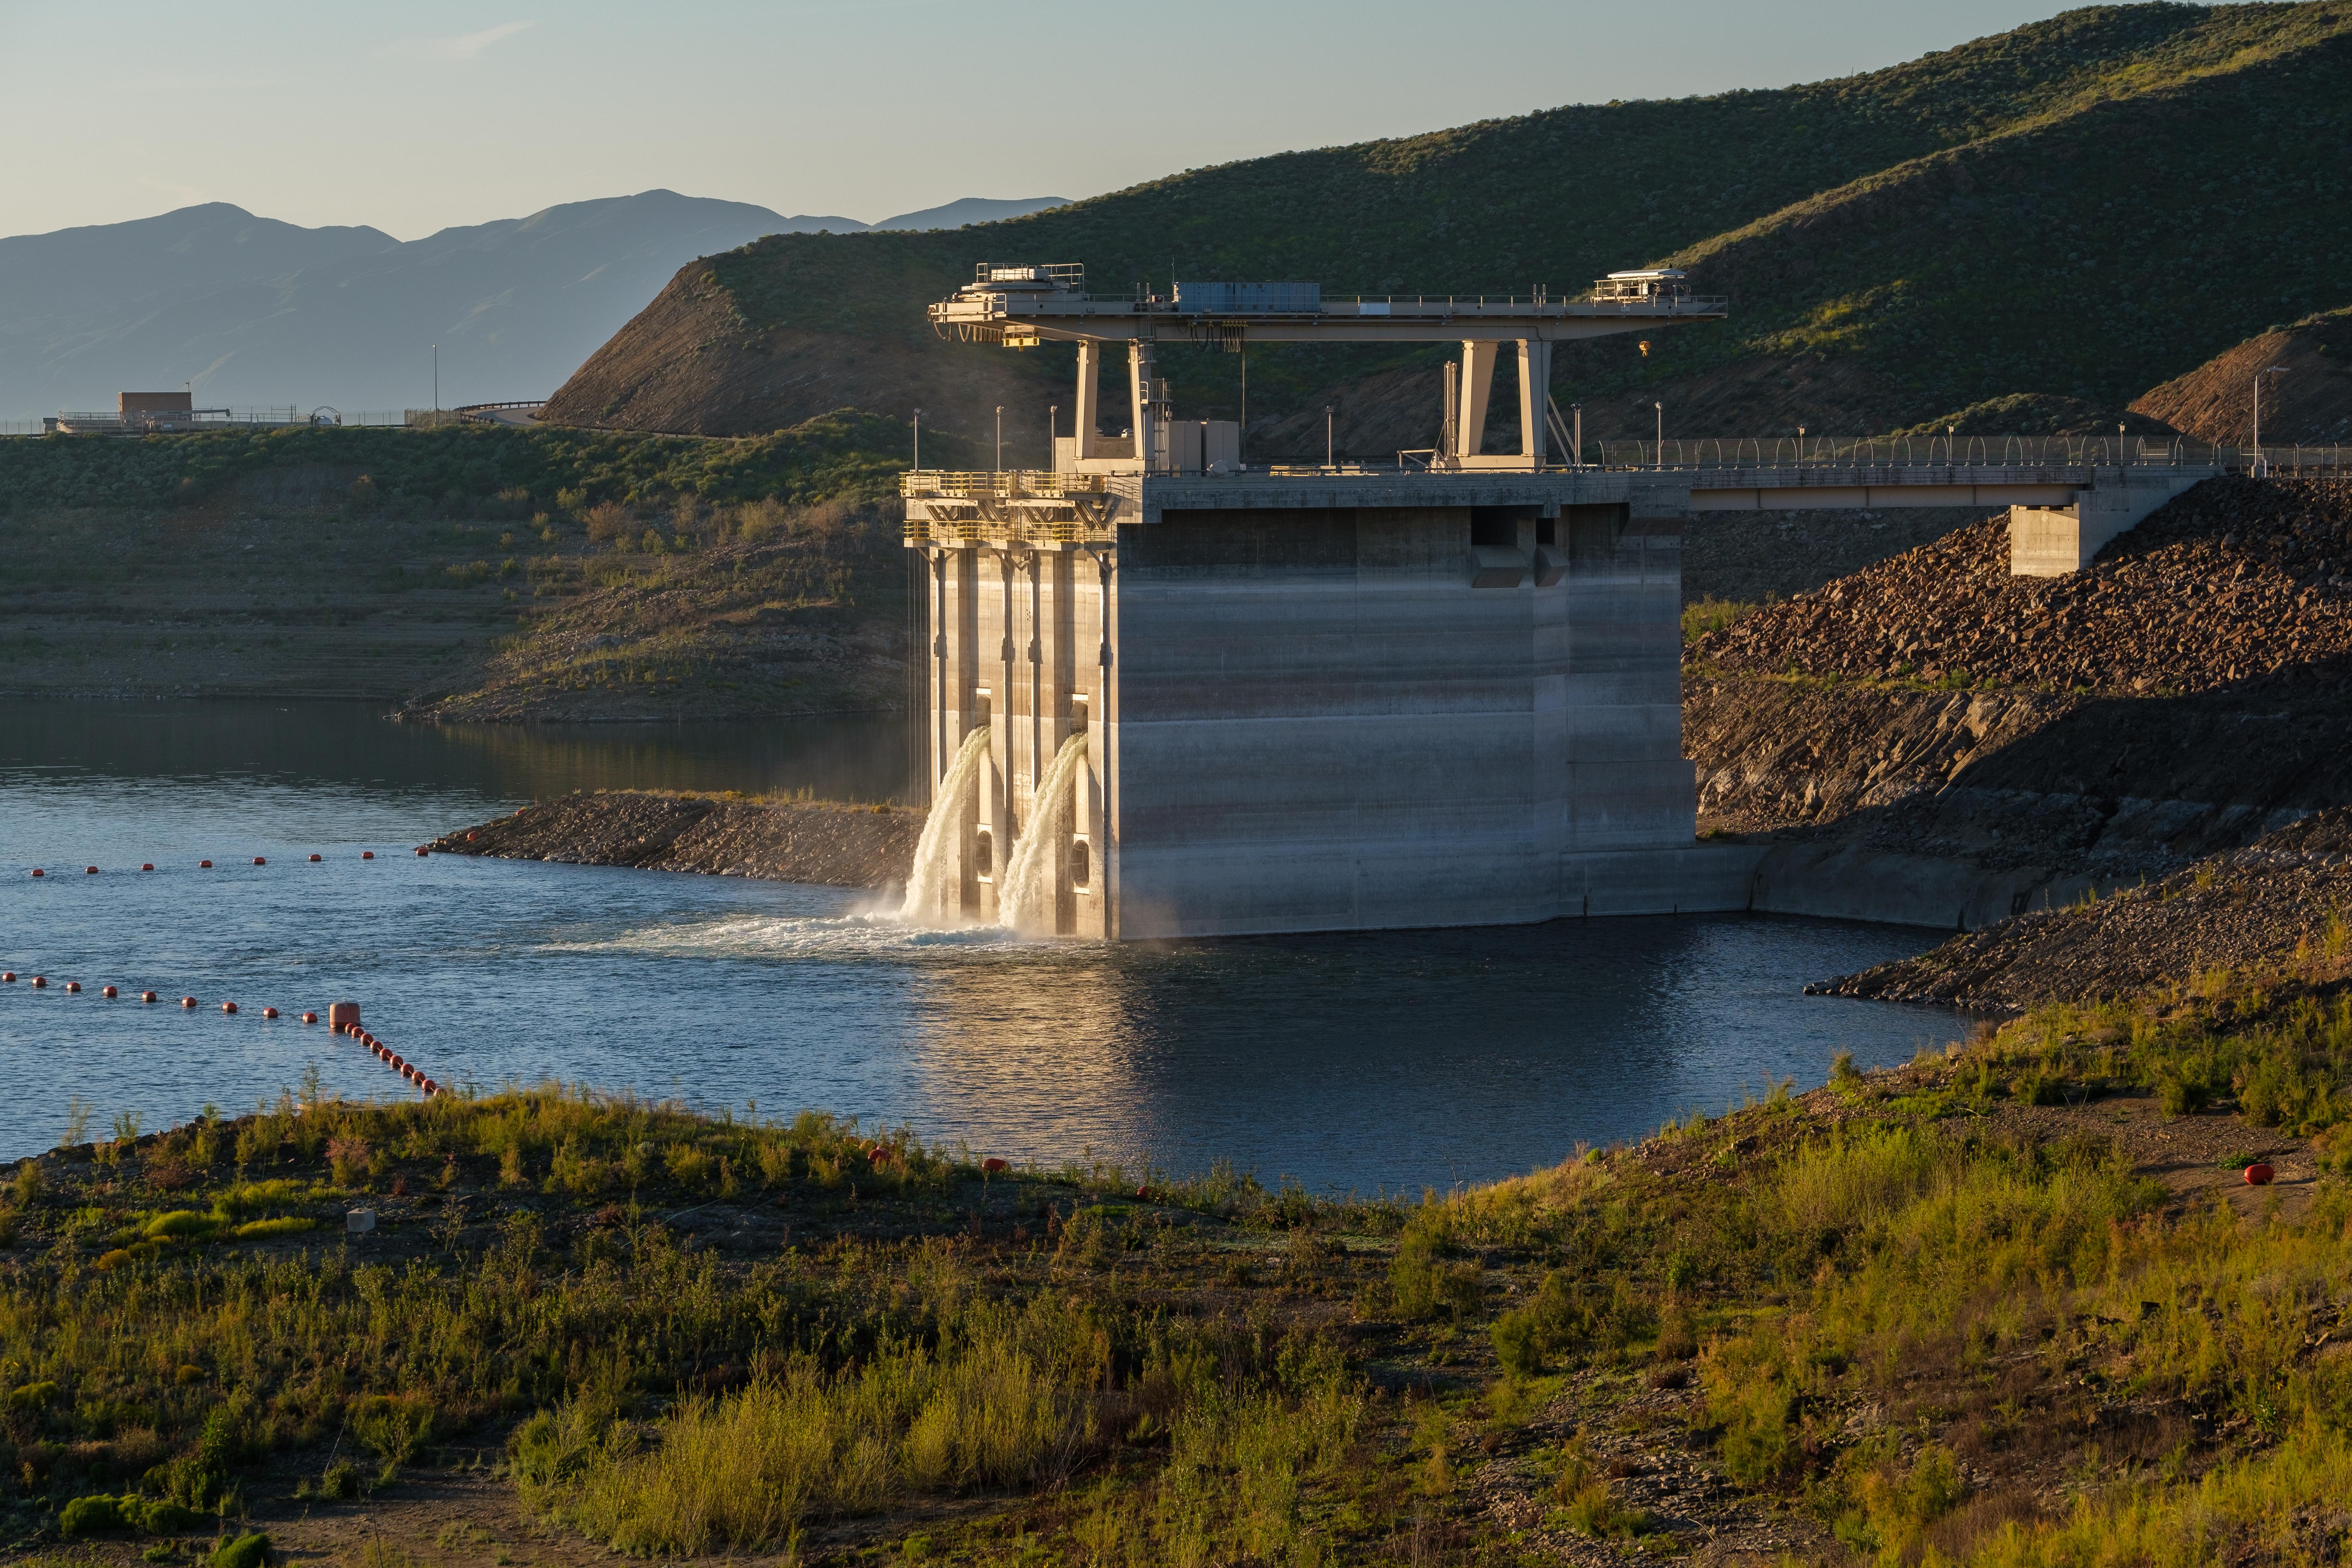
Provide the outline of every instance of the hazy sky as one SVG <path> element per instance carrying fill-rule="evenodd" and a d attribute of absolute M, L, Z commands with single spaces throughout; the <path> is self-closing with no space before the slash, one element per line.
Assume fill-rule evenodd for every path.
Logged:
<path fill-rule="evenodd" d="M 1572 102 L 1775 87 L 1877 68 L 2063 10 L 2048 0 L 1360 0 L 1326 4 L 1226 0 L 1121 5 L 927 0 L 513 4 L 405 0 L 398 4 L 0 0 L 1 235 L 113 222 L 215 199 L 301 225 L 370 224 L 402 237 L 651 187 L 869 221 L 962 196 L 1090 195 L 1190 166 L 1429 129 Z"/>

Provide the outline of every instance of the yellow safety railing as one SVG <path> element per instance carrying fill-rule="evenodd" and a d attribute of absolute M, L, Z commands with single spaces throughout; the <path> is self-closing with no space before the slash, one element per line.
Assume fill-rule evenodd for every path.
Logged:
<path fill-rule="evenodd" d="M 1103 493 L 1105 487 L 1102 475 L 1030 470 L 961 471 L 952 470 L 916 470 L 901 474 L 900 495 L 910 500 L 933 496 L 948 499 L 1057 499 L 1068 496 Z"/>

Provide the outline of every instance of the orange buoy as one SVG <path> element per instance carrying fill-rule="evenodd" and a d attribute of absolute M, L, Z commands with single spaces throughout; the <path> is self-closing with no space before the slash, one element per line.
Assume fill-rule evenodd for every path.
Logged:
<path fill-rule="evenodd" d="M 313 1025 L 319 1021 L 316 1012 L 306 1011 L 301 1016 L 301 1022 Z"/>
<path fill-rule="evenodd" d="M 101 995 L 110 999 L 118 997 L 120 992 L 115 984 L 107 984 L 102 989 Z"/>
<path fill-rule="evenodd" d="M 45 988 L 47 984 L 46 977 L 37 974 L 31 978 L 31 985 L 36 988 Z"/>
<path fill-rule="evenodd" d="M 311 853 L 309 857 L 309 861 L 312 863 L 320 863 L 322 859 L 322 856 L 317 853 Z"/>
<path fill-rule="evenodd" d="M 2249 1185 L 2264 1185 L 2270 1184 L 2274 1178 L 2275 1173 L 2273 1167 L 2266 1163 L 2258 1162 L 2246 1166 L 2243 1173 L 2244 1183 Z"/>
<path fill-rule="evenodd" d="M 237 1005 L 233 1001 L 225 1001 L 221 1005 L 221 1011 L 226 1015 L 233 1015 L 238 1012 Z"/>
<path fill-rule="evenodd" d="M 0 972 L 0 984 L 14 983 L 16 979 L 16 972 Z"/>
<path fill-rule="evenodd" d="M 403 1069 L 406 1064 L 397 1054 L 389 1054 L 385 1058 L 395 1071 Z"/>
<path fill-rule="evenodd" d="M 262 1017 L 266 1019 L 276 1019 L 278 1016 L 278 1010 L 273 1006 L 265 1006 L 262 1010 Z"/>
<path fill-rule="evenodd" d="M 1008 1168 L 1007 1163 L 1001 1158 L 990 1157 L 982 1162 L 982 1167 L 984 1172 L 992 1173 L 1002 1173 Z"/>
<path fill-rule="evenodd" d="M 69 981 L 66 983 L 65 989 L 68 994 L 79 994 L 82 988 L 79 981 Z"/>
<path fill-rule="evenodd" d="M 141 869 L 143 872 L 152 872 L 154 868 L 153 863 L 142 863 Z"/>
<path fill-rule="evenodd" d="M 425 1078 L 420 1080 L 418 1087 L 428 1097 L 439 1094 L 439 1087 L 436 1082 L 429 1078 Z"/>
<path fill-rule="evenodd" d="M 141 999 L 142 1003 L 151 1004 L 156 1003 L 159 999 L 158 994 L 152 990 L 142 991 Z"/>
<path fill-rule="evenodd" d="M 415 852 L 416 858 L 429 858 L 429 848 L 423 847 L 418 847 Z"/>
<path fill-rule="evenodd" d="M 257 856 L 252 858 L 252 864 L 257 866 L 262 866 L 267 864 L 265 857 Z"/>
<path fill-rule="evenodd" d="M 193 1009 L 197 1004 L 197 999 L 192 996 L 184 996 L 181 1000 L 181 1005 L 185 1009 Z"/>
<path fill-rule="evenodd" d="M 209 859 L 204 859 L 199 861 L 200 868 L 213 868 L 213 862 Z"/>
<path fill-rule="evenodd" d="M 337 1002 L 330 1005 L 327 1015 L 330 1023 L 339 1027 L 349 1026 L 354 1033 L 361 1022 L 360 1006 L 354 1002 Z"/>
<path fill-rule="evenodd" d="M 40 868 L 33 868 L 30 873 L 31 877 L 36 878 L 41 878 L 45 877 L 45 870 Z"/>
<path fill-rule="evenodd" d="M 99 868 L 93 865 L 85 867 L 85 875 L 95 875 L 99 873 Z"/>
<path fill-rule="evenodd" d="M 362 851 L 362 858 L 364 860 L 371 860 L 375 858 L 372 850 Z"/>

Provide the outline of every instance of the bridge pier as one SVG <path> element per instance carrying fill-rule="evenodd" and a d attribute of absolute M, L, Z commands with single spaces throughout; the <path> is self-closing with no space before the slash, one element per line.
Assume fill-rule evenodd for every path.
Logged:
<path fill-rule="evenodd" d="M 2094 468 L 2089 487 L 2077 491 L 2073 505 L 2063 507 L 2011 505 L 2010 521 L 2011 575 L 2050 577 L 2070 574 L 2087 567 L 2106 544 L 2206 476 L 2203 472 L 2117 467 Z"/>

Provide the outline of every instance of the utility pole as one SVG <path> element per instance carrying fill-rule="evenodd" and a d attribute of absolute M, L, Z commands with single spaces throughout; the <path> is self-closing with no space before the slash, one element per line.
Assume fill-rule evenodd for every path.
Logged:
<path fill-rule="evenodd" d="M 1003 469 L 1002 458 L 1003 429 L 1002 416 L 1003 410 L 1002 405 L 996 405 L 994 410 L 995 416 L 995 459 L 994 471 L 1001 473 Z"/>
<path fill-rule="evenodd" d="M 1654 402 L 1656 423 L 1655 432 L 1656 441 L 1656 467 L 1663 468 L 1663 402 Z"/>
<path fill-rule="evenodd" d="M 922 410 L 919 406 L 913 410 L 913 446 L 914 468 L 917 472 L 920 472 L 919 451 L 919 425 Z"/>
<path fill-rule="evenodd" d="M 1573 418 L 1572 441 L 1574 449 L 1572 461 L 1575 467 L 1583 467 L 1581 457 L 1581 403 L 1571 403 L 1571 411 Z"/>
<path fill-rule="evenodd" d="M 1326 468 L 1336 468 L 1333 429 L 1333 405 L 1326 405 L 1323 411 L 1326 415 L 1327 433 L 1327 455 Z"/>
<path fill-rule="evenodd" d="M 1048 437 L 1049 468 L 1058 470 L 1058 453 L 1056 449 L 1058 438 L 1058 405 L 1049 405 Z"/>
<path fill-rule="evenodd" d="M 437 426 L 437 416 L 440 410 L 438 389 L 437 363 L 437 342 L 431 346 L 433 374 L 433 406 L 435 416 L 435 423 Z"/>
<path fill-rule="evenodd" d="M 2253 410 L 2252 445 L 2253 450 L 2250 476 L 2257 479 L 2266 477 L 2269 468 L 2262 455 L 2260 437 L 2260 389 L 2263 376 L 2284 375 L 2285 370 L 2284 366 L 2274 364 L 2255 374 L 2252 379 Z"/>

